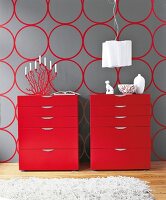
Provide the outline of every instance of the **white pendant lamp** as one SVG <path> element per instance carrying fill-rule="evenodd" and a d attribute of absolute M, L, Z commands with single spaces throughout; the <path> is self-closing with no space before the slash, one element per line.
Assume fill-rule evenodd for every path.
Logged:
<path fill-rule="evenodd" d="M 122 41 L 111 40 L 113 41 L 107 41 L 102 44 L 102 67 L 116 67 L 131 66 L 132 64 L 132 41 L 128 40 Z"/>
<path fill-rule="evenodd" d="M 111 68 L 116 67 L 131 66 L 132 64 L 132 42 L 131 40 L 117 41 L 118 34 L 119 30 L 115 14 L 116 2 L 116 0 L 114 0 L 114 6 L 113 11 L 114 17 L 114 21 L 116 25 L 117 29 L 116 36 L 115 40 L 107 41 L 102 44 L 102 65 L 103 69 L 105 67 Z"/>

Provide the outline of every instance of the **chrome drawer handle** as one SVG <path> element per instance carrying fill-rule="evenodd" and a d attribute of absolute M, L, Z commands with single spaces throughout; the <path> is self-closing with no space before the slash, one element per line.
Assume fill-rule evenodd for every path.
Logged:
<path fill-rule="evenodd" d="M 126 151 L 128 149 L 124 148 L 117 148 L 114 150 L 119 151 Z"/>
<path fill-rule="evenodd" d="M 115 127 L 115 129 L 119 130 L 123 130 L 127 128 L 128 127 Z"/>
<path fill-rule="evenodd" d="M 53 149 L 42 149 L 43 152 L 53 152 L 55 150 Z"/>
<path fill-rule="evenodd" d="M 118 107 L 118 105 L 114 107 L 119 108 L 125 108 L 127 106 L 125 105 L 119 105 Z"/>
<path fill-rule="evenodd" d="M 45 98 L 51 98 L 53 96 L 49 96 L 45 95 L 41 97 Z"/>
<path fill-rule="evenodd" d="M 127 117 L 128 116 L 115 116 L 115 118 L 119 119 L 123 119 Z"/>
<path fill-rule="evenodd" d="M 114 95 L 117 97 L 123 97 L 127 95 L 125 94 L 121 94 L 123 95 Z"/>
<path fill-rule="evenodd" d="M 53 128 L 41 128 L 42 130 L 49 131 L 55 129 Z"/>
<path fill-rule="evenodd" d="M 47 120 L 53 119 L 55 117 L 41 117 L 42 119 Z"/>
<path fill-rule="evenodd" d="M 47 109 L 53 108 L 53 106 L 42 106 L 42 108 Z"/>

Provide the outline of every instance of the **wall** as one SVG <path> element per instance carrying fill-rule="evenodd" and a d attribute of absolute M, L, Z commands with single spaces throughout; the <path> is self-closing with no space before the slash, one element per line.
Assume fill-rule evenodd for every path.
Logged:
<path fill-rule="evenodd" d="M 14 162 L 18 160 L 17 135 L 17 95 L 27 95 L 28 84 L 24 76 L 24 68 L 30 62 L 35 59 L 41 54 L 54 62 L 58 62 L 58 76 L 55 81 L 55 90 L 72 90 L 81 93 L 80 104 L 80 158 L 84 160 L 89 158 L 89 95 L 93 93 L 100 93 L 105 92 L 105 85 L 104 81 L 108 79 L 115 88 L 117 93 L 117 83 L 132 83 L 135 76 L 140 72 L 146 79 L 146 93 L 150 93 L 152 98 L 153 115 L 152 122 L 152 139 L 153 143 L 152 154 L 152 159 L 162 160 L 166 159 L 166 99 L 166 78 L 166 41 L 165 37 L 166 33 L 166 4 L 165 0 L 119 0 L 117 12 L 117 18 L 120 30 L 119 39 L 131 39 L 133 42 L 133 66 L 119 69 L 101 69 L 101 43 L 115 38 L 115 33 L 112 12 L 113 4 L 113 0 L 27 0 L 0 0 L 0 81 L 1 120 L 0 129 L 0 162 Z"/>

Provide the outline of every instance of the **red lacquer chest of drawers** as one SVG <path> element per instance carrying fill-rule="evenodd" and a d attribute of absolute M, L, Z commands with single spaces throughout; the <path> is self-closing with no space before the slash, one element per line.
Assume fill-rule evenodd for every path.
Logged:
<path fill-rule="evenodd" d="M 106 95 L 91 95 L 90 102 L 90 121 L 91 127 L 90 144 L 91 154 L 90 158 L 91 162 L 91 170 L 119 170 L 150 169 L 150 156 L 151 148 L 150 129 L 151 107 L 150 99 L 150 95 L 146 94 L 138 95 Z"/>
<path fill-rule="evenodd" d="M 58 95 L 54 96 L 18 96 L 18 116 L 19 150 L 19 166 L 20 170 L 78 170 L 79 168 L 78 126 L 78 95 Z"/>

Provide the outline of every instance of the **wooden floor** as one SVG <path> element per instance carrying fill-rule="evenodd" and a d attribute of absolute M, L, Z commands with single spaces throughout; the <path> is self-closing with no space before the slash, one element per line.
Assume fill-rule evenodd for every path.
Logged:
<path fill-rule="evenodd" d="M 18 164 L 16 163 L 8 163 L 0 164 L 0 179 L 6 179 L 19 177 L 18 178 L 36 177 L 45 178 L 65 178 L 63 177 L 72 178 L 84 178 L 97 177 L 118 176 L 129 176 L 136 177 L 149 182 L 149 184 L 151 187 L 156 200 L 166 200 L 166 162 L 162 162 L 154 161 L 153 163 L 152 161 L 152 166 L 151 170 L 145 171 L 91 171 L 89 168 L 88 164 L 84 164 L 80 167 L 80 171 L 57 171 L 47 172 L 49 171 L 27 172 L 19 171 L 18 168 Z"/>

